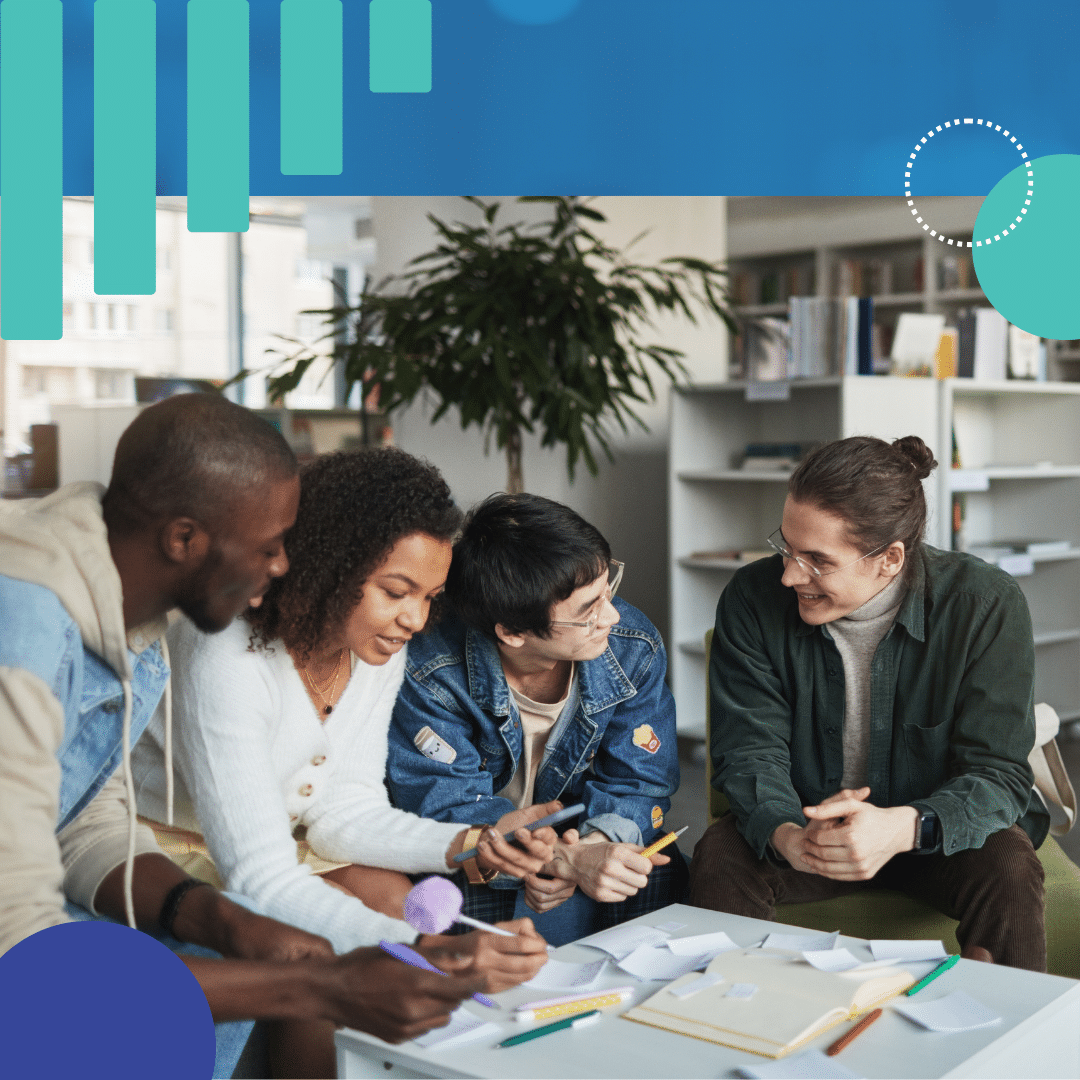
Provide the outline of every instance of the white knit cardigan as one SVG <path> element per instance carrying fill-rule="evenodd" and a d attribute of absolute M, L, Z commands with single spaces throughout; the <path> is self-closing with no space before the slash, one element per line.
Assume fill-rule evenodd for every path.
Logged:
<path fill-rule="evenodd" d="M 328 938 L 339 953 L 384 939 L 410 942 L 416 934 L 407 924 L 375 912 L 298 864 L 293 829 L 304 824 L 311 847 L 325 859 L 413 872 L 446 872 L 445 851 L 462 826 L 435 822 L 391 807 L 384 784 L 390 714 L 404 674 L 405 649 L 379 667 L 358 660 L 334 712 L 322 723 L 285 648 L 279 641 L 268 650 L 249 650 L 250 626 L 240 618 L 216 636 L 202 633 L 183 618 L 168 633 L 173 672 L 174 758 L 177 774 L 174 824 L 202 833 L 227 889 L 250 898 L 259 912 Z M 134 750 L 133 759 L 139 813 L 154 820 L 165 821 L 164 723 L 160 709 Z"/>

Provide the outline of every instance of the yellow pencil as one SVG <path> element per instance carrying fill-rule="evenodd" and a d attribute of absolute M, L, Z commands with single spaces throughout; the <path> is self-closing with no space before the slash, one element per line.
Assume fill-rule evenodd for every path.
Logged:
<path fill-rule="evenodd" d="M 646 848 L 640 853 L 643 857 L 648 858 L 657 853 L 674 841 L 689 827 L 685 826 L 677 831 L 669 833 Z"/>

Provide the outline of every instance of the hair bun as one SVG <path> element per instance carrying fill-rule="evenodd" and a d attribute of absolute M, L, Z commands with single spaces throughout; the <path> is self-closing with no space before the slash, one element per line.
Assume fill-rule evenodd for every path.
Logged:
<path fill-rule="evenodd" d="M 914 470 L 916 476 L 920 481 L 928 477 L 937 464 L 932 452 L 922 439 L 917 436 L 911 435 L 894 440 L 891 447 L 907 461 Z"/>

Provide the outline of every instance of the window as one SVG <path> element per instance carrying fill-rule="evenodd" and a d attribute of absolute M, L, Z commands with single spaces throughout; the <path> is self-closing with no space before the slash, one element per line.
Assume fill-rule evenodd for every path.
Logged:
<path fill-rule="evenodd" d="M 170 309 L 158 309 L 155 313 L 155 330 L 161 333 L 172 333 L 175 328 L 174 312 Z"/>
<path fill-rule="evenodd" d="M 308 313 L 301 313 L 296 316 L 295 335 L 298 339 L 307 344 L 313 343 L 323 335 L 329 328 L 324 322 L 322 316 Z"/>
<path fill-rule="evenodd" d="M 135 305 L 127 305 L 126 316 L 126 330 L 130 332 L 136 332 L 138 328 L 138 307 Z"/>
<path fill-rule="evenodd" d="M 97 331 L 105 328 L 105 324 L 103 309 L 104 305 L 100 305 L 96 303 L 91 303 L 88 305 L 89 313 L 88 325 L 90 330 Z"/>
<path fill-rule="evenodd" d="M 100 400 L 123 400 L 129 397 L 128 389 L 129 377 L 129 372 L 109 369 L 98 369 L 94 371 L 95 397 Z"/>
<path fill-rule="evenodd" d="M 75 324 L 74 303 L 70 301 L 64 301 L 62 307 L 62 327 L 64 331 L 75 330 Z"/>
<path fill-rule="evenodd" d="M 173 265 L 172 248 L 164 247 L 157 248 L 157 255 L 158 269 L 162 271 L 172 271 Z"/>

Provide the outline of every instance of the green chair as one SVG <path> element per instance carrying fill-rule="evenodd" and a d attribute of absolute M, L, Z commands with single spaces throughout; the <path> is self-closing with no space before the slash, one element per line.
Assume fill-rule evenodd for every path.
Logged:
<path fill-rule="evenodd" d="M 864 938 L 940 939 L 951 954 L 961 951 L 955 936 L 956 922 L 929 906 L 895 891 L 882 888 L 829 900 L 797 905 L 781 905 L 776 908 L 776 920 L 780 923 L 828 932 L 838 929 L 849 935 Z M 1045 902 L 1048 972 L 1080 980 L 1080 867 L 1073 863 L 1054 839 L 1048 836 L 1037 852 L 1045 873 Z M 712 786 L 712 760 L 710 752 L 706 757 L 710 824 L 729 811 L 727 798 Z M 710 700 L 706 690 L 706 741 L 709 746 Z M 712 630 L 706 636 L 706 657 L 710 653 Z"/>

